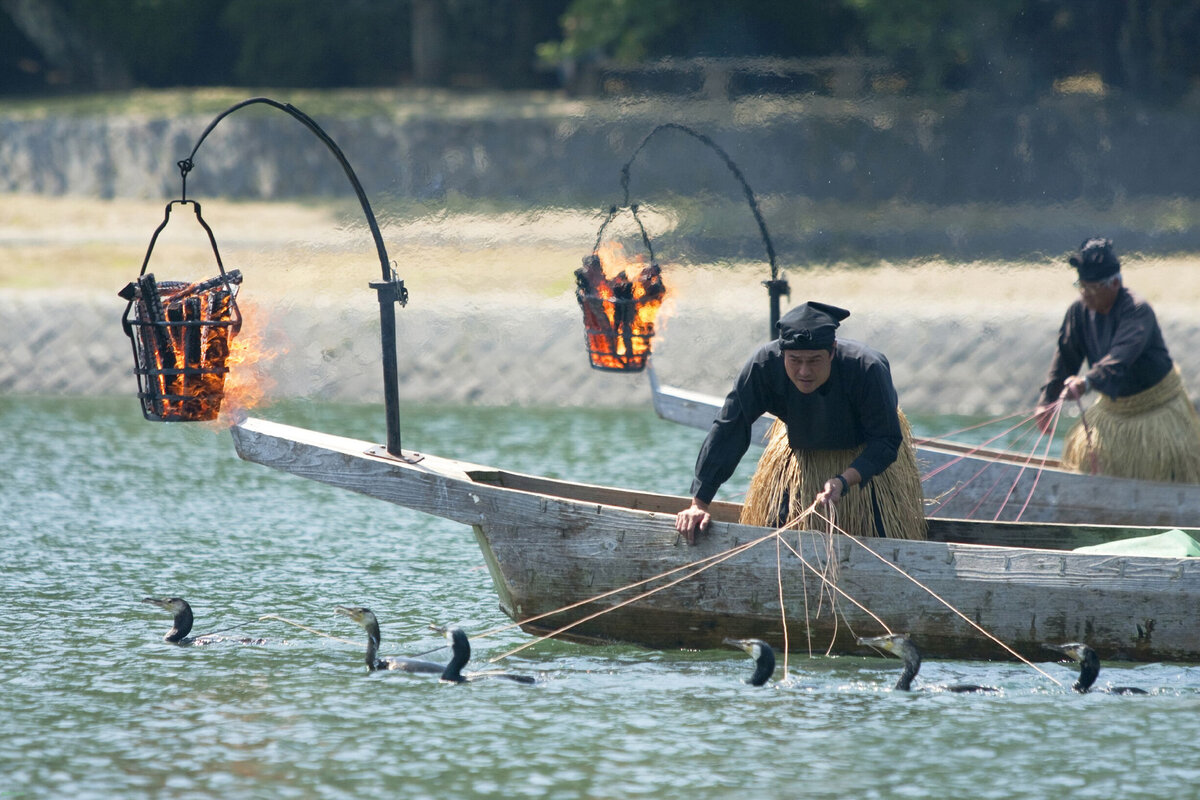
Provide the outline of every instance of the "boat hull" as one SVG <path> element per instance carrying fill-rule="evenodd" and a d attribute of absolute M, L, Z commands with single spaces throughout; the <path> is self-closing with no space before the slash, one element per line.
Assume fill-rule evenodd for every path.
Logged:
<path fill-rule="evenodd" d="M 797 652 L 863 653 L 853 637 L 891 631 L 911 633 L 932 658 L 1011 658 L 984 630 L 1028 658 L 1045 658 L 1041 643 L 1086 640 L 1106 657 L 1146 661 L 1200 661 L 1200 560 L 1092 555 L 1027 546 L 1039 542 L 1054 547 L 1125 537 L 1141 529 L 1098 526 L 1052 526 L 931 520 L 931 534 L 948 540 L 921 542 L 867 539 L 807 531 L 780 533 L 735 523 L 737 506 L 715 504 L 716 522 L 691 546 L 674 529 L 673 516 L 687 498 L 550 480 L 427 455 L 414 462 L 393 458 L 372 444 L 251 418 L 231 429 L 238 452 L 243 458 L 472 526 L 483 552 L 504 610 L 528 632 L 582 640 L 622 641 L 658 648 L 716 648 L 725 637 L 758 637 Z M 970 544 L 994 539 L 1007 544 Z"/>

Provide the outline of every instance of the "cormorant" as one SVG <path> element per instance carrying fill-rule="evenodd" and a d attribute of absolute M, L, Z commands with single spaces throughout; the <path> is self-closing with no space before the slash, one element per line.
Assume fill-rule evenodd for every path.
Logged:
<path fill-rule="evenodd" d="M 531 684 L 536 681 L 532 677 L 494 671 L 464 674 L 462 670 L 470 659 L 471 649 L 467 636 L 459 627 L 436 628 L 445 635 L 450 644 L 452 652 L 451 660 L 445 665 L 435 662 L 403 657 L 376 657 L 380 639 L 380 628 L 375 614 L 369 608 L 337 606 L 335 611 L 354 620 L 366 630 L 368 639 L 365 660 L 370 671 L 390 670 L 439 675 L 443 682 L 460 683 L 491 678 L 498 678 Z"/>
<path fill-rule="evenodd" d="M 857 637 L 857 643 L 877 648 L 900 657 L 904 664 L 904 668 L 894 688 L 900 691 L 912 691 L 912 683 L 919 671 L 921 663 L 921 652 L 906 634 L 890 634 L 876 637 Z M 956 684 L 928 688 L 958 693 L 994 692 L 1000 691 L 994 687 L 982 686 L 970 684 Z"/>
<path fill-rule="evenodd" d="M 1075 642 L 1058 645 L 1045 643 L 1044 647 L 1063 654 L 1071 659 L 1079 662 L 1080 666 L 1079 678 L 1072 687 L 1076 692 L 1083 693 L 1089 692 L 1097 678 L 1100 670 L 1100 663 L 1098 655 L 1090 646 L 1081 642 Z M 1146 690 L 1137 687 L 1120 686 L 1107 688 L 1099 690 L 1115 694 L 1149 694 Z"/>
<path fill-rule="evenodd" d="M 454 683 L 473 682 L 486 679 L 503 679 L 525 684 L 535 684 L 535 679 L 531 676 L 495 671 L 489 671 L 463 674 L 462 669 L 470 659 L 471 647 L 467 636 L 461 628 L 454 626 L 442 629 L 452 648 L 452 659 L 441 672 L 440 681 Z"/>
<path fill-rule="evenodd" d="M 377 658 L 377 653 L 380 642 L 380 628 L 375 614 L 369 608 L 337 606 L 335 609 L 336 613 L 349 617 L 365 629 L 367 636 L 367 644 L 365 659 L 369 671 L 386 670 L 395 670 L 418 673 L 440 674 L 447 668 L 440 663 L 410 658 L 398 657 Z"/>
<path fill-rule="evenodd" d="M 234 641 L 246 644 L 263 644 L 267 640 L 261 639 L 240 638 L 234 639 L 208 634 L 192 637 L 188 636 L 193 627 L 194 617 L 192 609 L 187 601 L 179 597 L 168 597 L 164 598 L 146 597 L 140 602 L 156 605 L 173 614 L 173 627 L 164 637 L 164 641 L 183 646 L 188 645 L 202 645 L 225 641 Z"/>
<path fill-rule="evenodd" d="M 760 639 L 737 639 L 725 638 L 724 643 L 741 649 L 751 656 L 756 665 L 753 675 L 747 682 L 753 686 L 762 686 L 770 679 L 774 672 L 776 664 L 775 654 L 772 647 L 766 642 Z"/>

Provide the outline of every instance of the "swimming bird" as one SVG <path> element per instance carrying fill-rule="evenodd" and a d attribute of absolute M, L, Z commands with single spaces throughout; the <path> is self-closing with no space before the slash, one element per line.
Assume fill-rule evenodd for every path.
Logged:
<path fill-rule="evenodd" d="M 435 662 L 403 657 L 376 657 L 380 641 L 380 629 L 376 616 L 369 608 L 361 607 L 335 606 L 335 612 L 350 618 L 364 628 L 367 634 L 367 646 L 365 656 L 365 661 L 370 671 L 396 670 L 416 673 L 441 674 L 446 669 L 445 665 Z"/>
<path fill-rule="evenodd" d="M 911 691 L 913 681 L 919 671 L 921 663 L 921 655 L 919 650 L 907 634 L 890 634 L 876 637 L 857 637 L 857 643 L 877 648 L 900 657 L 904 664 L 903 671 L 893 689 L 901 691 Z M 946 686 L 927 687 L 931 689 L 960 693 L 998 692 L 998 688 L 968 684 L 955 684 Z"/>
<path fill-rule="evenodd" d="M 471 649 L 468 637 L 462 629 L 454 626 L 441 629 L 452 646 L 452 659 L 441 672 L 440 681 L 454 683 L 476 682 L 487 679 L 502 679 L 524 684 L 532 684 L 537 681 L 530 676 L 491 670 L 464 674 L 462 670 L 470 659 Z"/>
<path fill-rule="evenodd" d="M 1044 647 L 1063 654 L 1080 663 L 1080 671 L 1079 678 L 1072 687 L 1076 692 L 1083 693 L 1089 692 L 1097 678 L 1100 670 L 1100 663 L 1098 655 L 1090 646 L 1081 642 L 1075 642 L 1058 645 L 1046 643 Z M 1099 690 L 1114 694 L 1149 694 L 1146 690 L 1137 687 L 1120 686 L 1106 688 Z"/>
<path fill-rule="evenodd" d="M 164 598 L 144 597 L 141 602 L 159 606 L 173 615 L 173 627 L 164 637 L 164 641 L 183 646 L 211 644 L 218 642 L 233 641 L 245 644 L 264 644 L 267 640 L 259 639 L 222 637 L 214 634 L 205 634 L 194 637 L 187 636 L 193 628 L 194 616 L 190 603 L 179 597 L 168 597 Z"/>
<path fill-rule="evenodd" d="M 756 667 L 752 676 L 747 682 L 753 686 L 762 686 L 770 679 L 774 672 L 776 664 L 776 658 L 772 647 L 766 642 L 760 639 L 737 639 L 725 638 L 724 643 L 741 649 L 751 656 L 755 663 Z"/>

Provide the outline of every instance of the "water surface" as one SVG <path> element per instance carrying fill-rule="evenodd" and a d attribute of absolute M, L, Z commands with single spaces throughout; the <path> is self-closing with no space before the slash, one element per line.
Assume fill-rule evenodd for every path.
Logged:
<path fill-rule="evenodd" d="M 896 660 L 791 655 L 788 679 L 758 690 L 744 685 L 752 665 L 741 651 L 668 652 L 548 641 L 503 661 L 506 669 L 539 675 L 540 684 L 443 685 L 425 676 L 366 673 L 360 628 L 332 611 L 336 604 L 369 605 L 382 620 L 383 654 L 416 653 L 442 644 L 428 624 L 458 624 L 478 634 L 507 624 L 469 528 L 237 460 L 227 433 L 200 425 L 146 423 L 133 399 L 0 398 L 0 659 L 4 663 L 0 731 L 0 797 L 158 798 L 463 797 L 609 798 L 844 797 L 869 798 L 1184 797 L 1200 782 L 1200 666 L 1107 664 L 1099 679 L 1151 689 L 1151 697 L 1075 696 L 1018 663 L 929 662 L 921 672 L 926 684 L 964 680 L 1001 686 L 998 696 L 893 693 Z M 649 411 L 405 408 L 404 447 L 537 474 L 684 494 L 702 433 L 659 421 Z M 264 411 L 263 416 L 371 441 L 384 438 L 379 408 L 293 403 Z M 138 602 L 145 595 L 180 595 L 193 602 L 197 633 L 241 625 L 227 634 L 268 637 L 268 644 L 179 648 L 161 641 L 171 622 L 162 610 Z M 511 629 L 474 641 L 477 664 L 532 637 Z M 258 617 L 270 612 L 354 644 Z M 1074 674 L 1065 664 L 1041 666 L 1067 684 Z M 745 485 L 745 464 L 729 490 Z"/>

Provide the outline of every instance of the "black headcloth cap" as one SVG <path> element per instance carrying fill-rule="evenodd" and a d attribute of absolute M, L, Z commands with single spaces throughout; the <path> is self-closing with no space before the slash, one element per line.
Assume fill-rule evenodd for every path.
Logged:
<path fill-rule="evenodd" d="M 1090 282 L 1100 281 L 1111 277 L 1120 271 L 1120 262 L 1113 250 L 1112 243 L 1109 239 L 1096 237 L 1085 240 L 1080 246 L 1078 251 L 1070 256 L 1069 261 L 1070 265 L 1076 268 L 1080 280 Z"/>
<path fill-rule="evenodd" d="M 831 348 L 835 340 L 835 332 L 841 321 L 850 315 L 849 311 L 835 306 L 813 301 L 809 301 L 794 308 L 784 315 L 777 324 L 781 350 L 811 350 Z"/>

